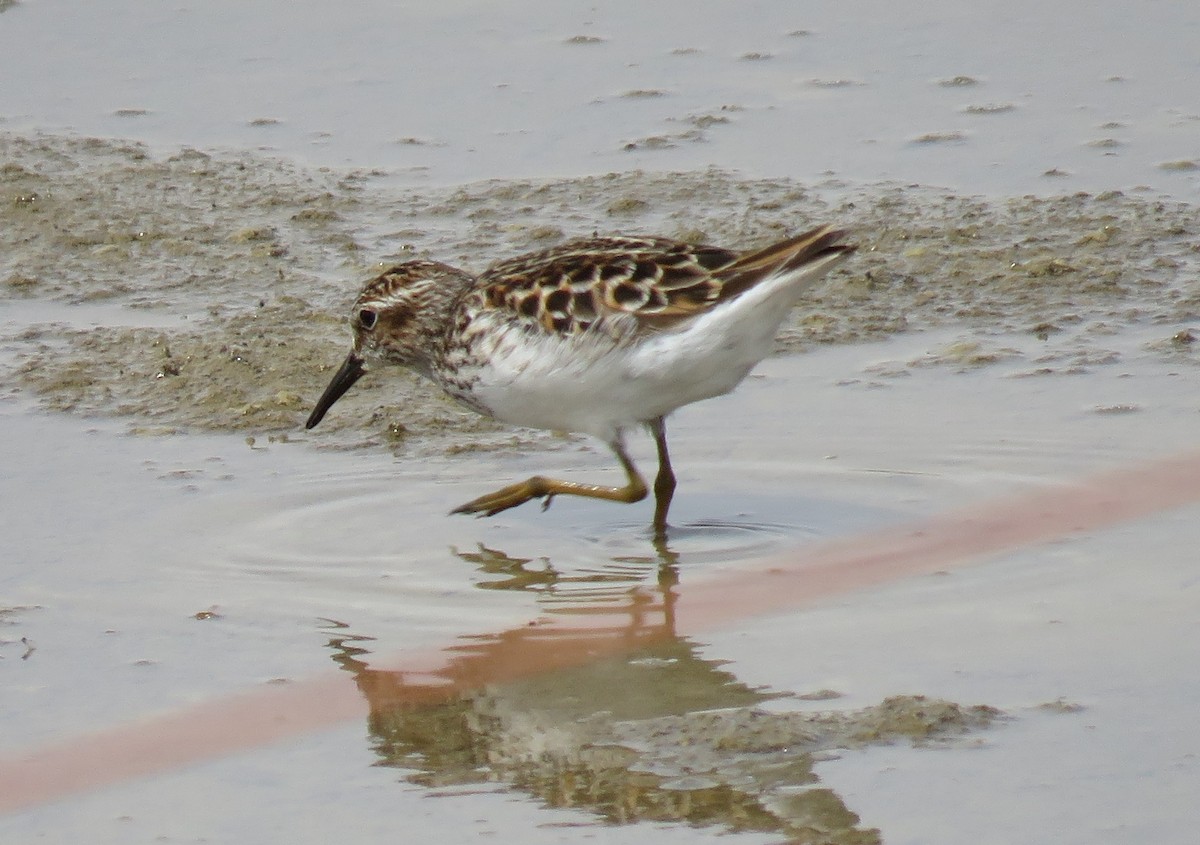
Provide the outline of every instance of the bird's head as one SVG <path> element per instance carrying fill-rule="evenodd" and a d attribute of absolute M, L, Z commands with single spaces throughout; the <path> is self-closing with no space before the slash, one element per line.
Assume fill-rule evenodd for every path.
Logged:
<path fill-rule="evenodd" d="M 369 281 L 356 300 L 350 312 L 352 349 L 318 401 L 306 423 L 308 429 L 315 427 L 334 403 L 371 367 L 386 364 L 403 365 L 427 374 L 431 366 L 431 357 L 441 344 L 449 311 L 461 293 L 473 280 L 469 274 L 438 262 L 418 260 L 392 267 Z"/>

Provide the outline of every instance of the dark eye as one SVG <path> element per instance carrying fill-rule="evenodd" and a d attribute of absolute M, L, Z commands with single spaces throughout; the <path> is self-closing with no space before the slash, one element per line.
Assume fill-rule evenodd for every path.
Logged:
<path fill-rule="evenodd" d="M 367 330 L 373 329 L 377 321 L 377 312 L 370 309 L 360 309 L 358 316 L 359 322 L 362 327 Z"/>

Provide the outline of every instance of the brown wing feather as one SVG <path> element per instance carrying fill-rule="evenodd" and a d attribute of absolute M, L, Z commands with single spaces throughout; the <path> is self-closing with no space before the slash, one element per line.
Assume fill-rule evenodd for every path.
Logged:
<path fill-rule="evenodd" d="M 569 334 L 585 331 L 604 319 L 632 315 L 638 319 L 696 311 L 714 300 L 720 289 L 712 271 L 735 262 L 737 253 L 715 247 L 697 246 L 654 237 L 608 237 L 573 240 L 548 250 L 516 257 L 493 265 L 480 276 L 475 292 L 489 308 L 503 308 L 539 323 L 546 331 Z"/>
<path fill-rule="evenodd" d="M 797 267 L 825 254 L 853 248 L 836 243 L 845 233 L 824 227 L 743 256 L 719 247 L 693 245 L 656 237 L 612 237 L 576 239 L 541 252 L 519 256 L 493 265 L 481 275 L 472 294 L 483 307 L 501 308 L 540 324 L 545 331 L 567 335 L 586 331 L 610 318 L 634 317 L 640 325 L 664 327 L 704 311 L 738 295 L 770 275 Z"/>
<path fill-rule="evenodd" d="M 848 233 L 826 225 L 745 255 L 716 273 L 722 284 L 721 300 L 733 298 L 770 276 L 791 271 L 827 255 L 853 251 L 855 246 L 838 242 Z"/>

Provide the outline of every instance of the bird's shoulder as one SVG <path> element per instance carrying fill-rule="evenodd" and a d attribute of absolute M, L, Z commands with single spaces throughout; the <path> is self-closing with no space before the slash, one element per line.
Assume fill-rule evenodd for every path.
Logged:
<path fill-rule="evenodd" d="M 735 251 L 652 236 L 613 236 L 574 239 L 548 249 L 516 256 L 496 263 L 481 274 L 466 300 L 473 310 L 496 311 L 531 322 L 547 332 L 568 335 L 584 332 L 608 321 L 643 326 L 666 325 L 707 309 L 720 298 L 722 282 L 716 273 L 738 259 Z"/>

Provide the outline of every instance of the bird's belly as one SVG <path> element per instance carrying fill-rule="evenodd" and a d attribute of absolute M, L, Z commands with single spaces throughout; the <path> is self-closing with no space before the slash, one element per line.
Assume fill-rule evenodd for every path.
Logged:
<path fill-rule="evenodd" d="M 658 346 L 650 344 L 604 350 L 601 354 L 579 355 L 569 346 L 517 366 L 510 360 L 481 369 L 472 392 L 472 401 L 485 407 L 493 417 L 512 424 L 545 429 L 588 433 L 610 441 L 619 430 L 666 415 L 687 404 L 727 393 L 737 386 L 761 356 L 723 355 L 707 349 L 707 354 L 692 355 L 670 342 Z"/>

